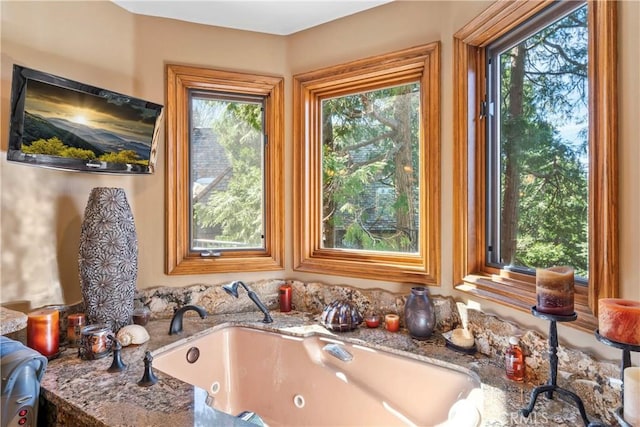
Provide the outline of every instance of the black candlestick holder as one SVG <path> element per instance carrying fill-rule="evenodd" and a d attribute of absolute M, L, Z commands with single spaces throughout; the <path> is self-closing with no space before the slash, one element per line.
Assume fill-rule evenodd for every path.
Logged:
<path fill-rule="evenodd" d="M 558 344 L 557 327 L 556 322 L 569 322 L 577 320 L 577 315 L 575 312 L 571 315 L 557 315 L 539 312 L 534 305 L 531 309 L 532 314 L 536 317 L 550 321 L 549 338 L 549 353 L 550 375 L 547 384 L 535 387 L 532 391 L 530 401 L 528 407 L 520 410 L 521 414 L 526 418 L 533 411 L 539 394 L 544 393 L 548 399 L 553 399 L 553 394 L 556 393 L 561 396 L 570 399 L 578 409 L 585 426 L 591 426 L 600 425 L 597 423 L 590 423 L 587 416 L 581 397 L 570 391 L 562 388 L 557 385 L 557 367 L 558 363 L 557 350 Z"/>
<path fill-rule="evenodd" d="M 601 342 L 609 346 L 617 348 L 622 350 L 622 355 L 620 373 L 622 382 L 621 393 L 621 406 L 615 410 L 614 415 L 621 427 L 633 427 L 623 418 L 624 410 L 623 406 L 624 402 L 624 370 L 631 366 L 631 361 L 630 352 L 640 352 L 640 345 L 635 345 L 618 342 L 600 335 L 599 330 L 595 330 L 595 337 Z"/>

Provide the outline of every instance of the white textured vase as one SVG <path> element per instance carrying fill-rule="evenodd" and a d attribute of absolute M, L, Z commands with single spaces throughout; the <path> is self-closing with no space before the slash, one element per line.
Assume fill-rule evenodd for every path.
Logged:
<path fill-rule="evenodd" d="M 91 191 L 86 207 L 81 230 L 79 252 L 79 265 L 80 281 L 85 309 L 89 323 L 105 323 L 110 326 L 114 333 L 124 326 L 130 323 L 134 305 L 134 299 L 136 287 L 138 247 L 134 219 L 123 188 L 96 187 Z"/>

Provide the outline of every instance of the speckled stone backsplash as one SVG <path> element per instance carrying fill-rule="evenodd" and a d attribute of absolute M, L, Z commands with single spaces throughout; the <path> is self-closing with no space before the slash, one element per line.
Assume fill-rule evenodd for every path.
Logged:
<path fill-rule="evenodd" d="M 401 316 L 401 327 L 403 323 L 404 304 L 410 292 L 398 294 L 378 289 L 360 289 L 347 286 L 328 285 L 316 282 L 306 283 L 288 280 L 267 280 L 247 283 L 260 297 L 270 310 L 278 310 L 278 287 L 286 282 L 293 286 L 292 303 L 294 310 L 319 315 L 325 306 L 337 299 L 348 299 L 355 303 L 361 312 L 375 311 L 381 314 L 396 313 Z M 621 405 L 620 394 L 621 388 L 619 364 L 611 362 L 598 361 L 585 352 L 558 346 L 558 385 L 574 392 L 581 397 L 587 409 L 605 423 L 615 425 L 613 411 Z M 492 358 L 497 366 L 504 366 L 504 352 L 508 346 L 508 338 L 512 335 L 519 335 L 526 358 L 526 380 L 536 385 L 545 383 L 549 374 L 548 338 L 534 331 L 524 331 L 516 325 L 478 311 L 465 309 L 469 328 L 474 334 L 478 351 Z M 221 285 L 194 285 L 184 288 L 162 287 L 138 291 L 135 305 L 146 305 L 151 309 L 154 317 L 171 317 L 174 308 L 189 304 L 202 305 L 209 313 L 220 314 L 258 310 L 247 296 L 242 294 L 236 300 L 224 292 Z M 432 294 L 436 315 L 436 331 L 445 332 L 461 325 L 461 316 L 455 299 Z"/>
<path fill-rule="evenodd" d="M 396 313 L 403 319 L 404 304 L 409 294 L 395 294 L 379 289 L 359 289 L 346 286 L 328 285 L 316 282 L 305 283 L 299 281 L 267 280 L 247 283 L 269 309 L 273 310 L 279 308 L 278 289 L 280 285 L 287 283 L 292 286 L 292 306 L 294 310 L 320 315 L 325 306 L 338 299 L 347 299 L 355 303 L 362 314 L 373 310 L 379 314 Z M 155 317 L 171 317 L 174 308 L 189 304 L 196 304 L 202 306 L 210 313 L 220 314 L 253 311 L 257 308 L 250 299 L 241 291 L 238 300 L 231 297 L 222 289 L 222 285 L 195 285 L 183 288 L 161 287 L 138 291 L 135 305 L 147 305 Z M 443 332 L 448 331 L 461 324 L 454 298 L 432 295 L 436 314 L 436 331 Z"/>

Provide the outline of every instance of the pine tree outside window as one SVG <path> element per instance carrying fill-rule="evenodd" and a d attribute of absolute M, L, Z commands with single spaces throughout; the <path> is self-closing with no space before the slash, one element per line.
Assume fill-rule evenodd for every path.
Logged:
<path fill-rule="evenodd" d="M 190 91 L 190 185 L 191 191 L 190 212 L 190 248 L 194 251 L 207 251 L 211 254 L 221 254 L 225 251 L 244 250 L 264 250 L 264 156 L 266 148 L 266 137 L 264 131 L 264 97 L 234 95 L 212 91 Z"/>
<path fill-rule="evenodd" d="M 586 3 L 558 3 L 487 47 L 487 93 L 486 110 L 488 151 L 487 162 L 487 259 L 489 264 L 533 275 L 536 267 L 544 268 L 556 265 L 571 265 L 583 284 L 588 278 L 588 184 L 589 170 L 588 129 L 588 28 Z"/>
<path fill-rule="evenodd" d="M 177 65 L 167 65 L 166 225 L 166 274 L 201 274 L 226 272 L 282 270 L 284 266 L 284 182 L 282 171 L 284 167 L 284 85 L 283 78 Z"/>
<path fill-rule="evenodd" d="M 420 221 L 419 192 L 420 188 L 419 143 L 420 82 L 413 83 L 331 98 L 323 100 L 321 117 L 322 127 L 322 247 L 327 249 L 336 248 L 382 252 L 417 253 Z"/>
<path fill-rule="evenodd" d="M 567 263 L 577 269 L 575 308 L 579 318 L 569 326 L 591 331 L 597 327 L 597 302 L 599 298 L 612 298 L 618 295 L 617 161 L 617 75 L 617 2 L 588 1 L 584 2 L 521 1 L 495 3 L 454 35 L 454 281 L 457 289 L 475 296 L 529 312 L 536 302 L 534 268 Z"/>
<path fill-rule="evenodd" d="M 294 270 L 410 283 L 439 284 L 440 240 L 439 63 L 439 42 L 323 69 L 294 76 L 294 189 L 295 223 Z"/>

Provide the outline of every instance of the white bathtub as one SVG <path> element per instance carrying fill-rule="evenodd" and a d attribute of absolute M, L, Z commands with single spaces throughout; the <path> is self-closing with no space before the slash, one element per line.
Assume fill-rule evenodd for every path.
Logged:
<path fill-rule="evenodd" d="M 430 426 L 450 425 L 454 427 L 479 425 L 480 382 L 477 376 L 470 371 L 438 361 L 423 361 L 317 335 L 302 338 L 283 334 L 235 326 L 229 326 L 183 342 L 167 350 L 155 353 L 153 363 L 154 368 L 207 391 L 213 398 L 213 408 L 235 416 L 244 411 L 255 412 L 269 426 L 381 426 L 407 425 Z M 342 350 L 348 352 L 339 358 L 333 354 Z"/>

